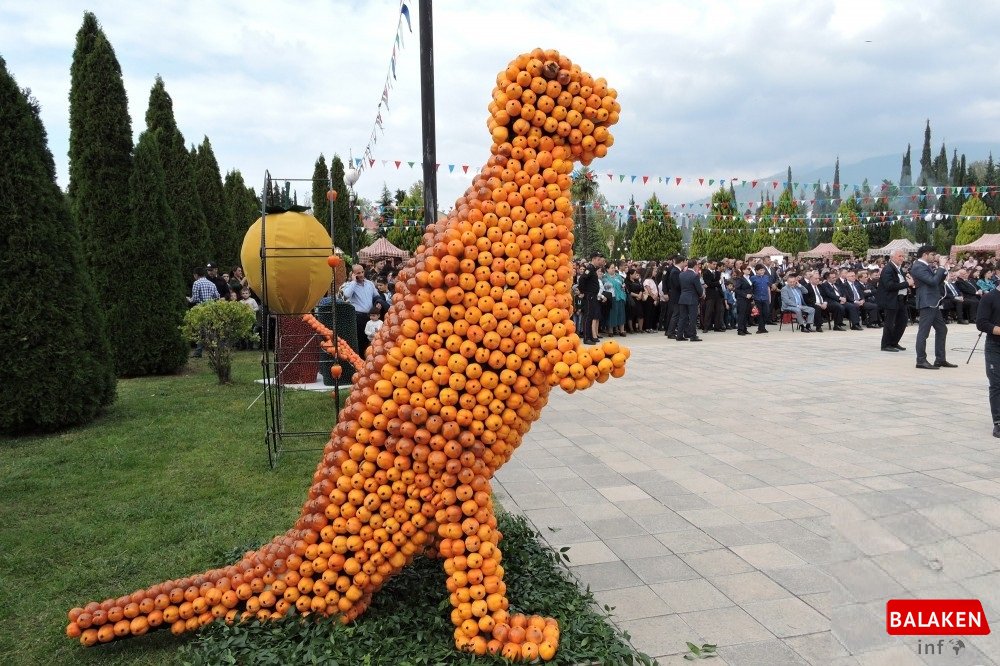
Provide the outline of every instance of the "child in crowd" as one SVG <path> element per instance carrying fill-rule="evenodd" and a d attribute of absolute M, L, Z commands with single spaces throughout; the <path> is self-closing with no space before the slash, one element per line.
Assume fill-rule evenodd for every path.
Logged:
<path fill-rule="evenodd" d="M 241 302 L 251 308 L 256 313 L 259 309 L 259 305 L 256 300 L 252 296 L 250 290 L 247 288 L 243 288 L 240 293 Z M 235 300 L 235 292 L 233 292 L 233 300 Z"/>
<path fill-rule="evenodd" d="M 365 327 L 365 333 L 370 343 L 373 340 L 375 336 L 381 328 L 383 324 L 380 318 L 381 312 L 381 307 L 374 307 L 369 314 L 369 320 Z"/>

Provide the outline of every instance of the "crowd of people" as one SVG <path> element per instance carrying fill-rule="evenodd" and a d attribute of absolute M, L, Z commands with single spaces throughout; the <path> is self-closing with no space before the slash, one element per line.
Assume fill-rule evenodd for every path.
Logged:
<path fill-rule="evenodd" d="M 750 335 L 753 326 L 760 335 L 782 320 L 804 332 L 842 331 L 884 327 L 888 319 L 893 327 L 918 322 L 917 286 L 908 277 L 914 259 L 899 251 L 867 262 L 857 260 L 778 263 L 769 257 L 753 262 L 736 259 L 689 259 L 679 256 L 662 261 L 632 261 L 608 262 L 601 253 L 575 263 L 575 322 L 586 342 L 593 343 L 600 337 L 660 332 L 673 340 L 700 341 L 699 333 L 736 331 L 737 335 Z M 940 306 L 943 318 L 962 325 L 975 323 L 978 305 L 983 295 L 1000 287 L 998 266 L 971 258 L 947 269 Z M 886 352 L 899 347 L 894 332 L 884 338 Z M 898 324 L 895 311 L 901 311 Z"/>
<path fill-rule="evenodd" d="M 777 263 L 769 256 L 753 262 L 736 259 L 688 259 L 678 255 L 662 261 L 608 261 L 601 252 L 576 262 L 572 290 L 574 297 L 574 324 L 586 344 L 596 344 L 602 336 L 660 333 L 676 341 L 702 341 L 698 333 L 737 331 L 736 335 L 766 334 L 770 325 L 787 323 L 805 333 L 882 328 L 881 351 L 905 351 L 899 343 L 907 324 L 919 323 L 916 343 L 917 369 L 956 368 L 945 357 L 946 323 L 973 324 L 987 335 L 986 352 L 994 437 L 1000 436 L 1000 365 L 1000 267 L 992 261 L 981 262 L 974 256 L 952 266 L 947 257 L 938 257 L 931 246 L 921 246 L 912 258 L 900 251 L 866 262 L 858 260 Z M 381 326 L 392 300 L 398 266 L 383 260 L 352 265 L 350 278 L 334 293 L 328 293 L 320 305 L 329 305 L 336 299 L 355 308 L 359 352 L 363 354 Z M 196 268 L 189 302 L 192 306 L 218 299 L 240 300 L 260 316 L 261 307 L 239 265 L 221 276 L 217 265 Z M 925 346 L 932 329 L 935 336 L 935 361 L 930 363 Z M 200 344 L 194 356 L 201 356 Z"/>

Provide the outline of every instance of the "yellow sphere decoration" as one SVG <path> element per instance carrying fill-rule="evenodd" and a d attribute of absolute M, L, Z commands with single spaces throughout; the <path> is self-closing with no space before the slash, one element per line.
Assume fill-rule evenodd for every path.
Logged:
<path fill-rule="evenodd" d="M 329 233 L 317 219 L 310 215 L 298 212 L 267 214 L 265 254 L 267 277 L 267 290 L 263 289 L 261 238 L 262 220 L 258 219 L 246 233 L 241 250 L 241 259 L 245 274 L 254 292 L 258 294 L 271 311 L 282 314 L 308 313 L 328 291 L 331 283 L 331 269 L 327 262 L 331 252 L 332 242 Z"/>

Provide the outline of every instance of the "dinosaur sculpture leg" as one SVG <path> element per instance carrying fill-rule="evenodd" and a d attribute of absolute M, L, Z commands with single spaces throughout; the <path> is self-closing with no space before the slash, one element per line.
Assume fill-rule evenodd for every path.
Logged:
<path fill-rule="evenodd" d="M 607 128 L 619 118 L 616 94 L 603 80 L 590 77 L 558 52 L 536 50 L 518 57 L 499 75 L 490 106 L 491 156 L 446 220 L 430 227 L 415 257 L 401 270 L 390 310 L 355 377 L 353 389 L 328 442 L 296 526 L 234 565 L 70 610 L 67 634 L 89 646 L 167 626 L 178 635 L 220 619 L 275 619 L 292 612 L 337 615 L 346 623 L 358 618 L 387 579 L 425 551 L 443 557 L 458 649 L 499 652 L 512 659 L 552 658 L 560 635 L 556 620 L 509 613 L 490 485 L 495 472 L 509 459 L 557 386 L 571 393 L 622 375 L 628 352 L 612 341 L 583 349 L 571 318 L 572 232 L 570 192 L 572 165 L 605 155 L 613 140 Z"/>

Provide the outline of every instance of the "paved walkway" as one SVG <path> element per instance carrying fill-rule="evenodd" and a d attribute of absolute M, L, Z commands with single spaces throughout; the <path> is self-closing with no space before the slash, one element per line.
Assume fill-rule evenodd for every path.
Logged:
<path fill-rule="evenodd" d="M 949 358 L 959 369 L 915 370 L 913 326 L 901 341 L 909 350 L 896 354 L 879 352 L 880 329 L 805 335 L 772 327 L 769 335 L 704 334 L 704 343 L 678 343 L 658 334 L 627 337 L 633 355 L 625 377 L 571 396 L 553 390 L 550 403 L 514 458 L 499 472 L 495 491 L 507 509 L 523 512 L 553 547 L 570 546 L 571 569 L 602 603 L 614 607 L 614 620 L 631 634 L 634 646 L 667 664 L 681 663 L 686 641 L 719 644 L 717 664 L 943 664 L 958 666 L 1000 663 L 1000 444 L 991 436 L 982 353 L 964 365 L 977 334 L 973 326 L 950 326 Z M 885 634 L 885 600 L 903 596 L 982 599 L 994 635 L 962 638 L 966 647 L 956 656 L 946 640 L 944 656 L 918 656 L 917 638 L 895 639 Z"/>

